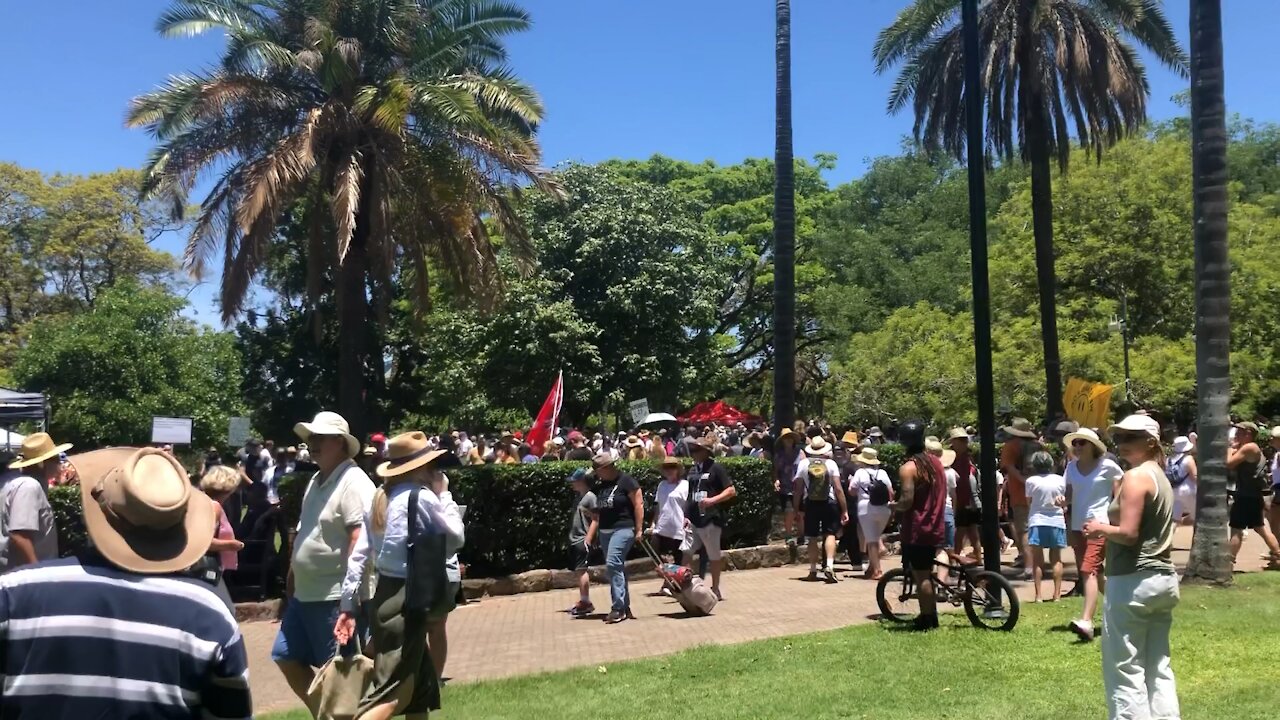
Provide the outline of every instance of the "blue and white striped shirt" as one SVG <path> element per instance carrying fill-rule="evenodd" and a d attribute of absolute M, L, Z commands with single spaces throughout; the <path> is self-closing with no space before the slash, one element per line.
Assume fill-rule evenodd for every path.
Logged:
<path fill-rule="evenodd" d="M 236 720 L 253 717 L 245 646 L 235 619 L 211 589 L 198 580 L 172 576 L 143 576 L 119 570 L 91 553 L 81 558 L 67 558 L 0 574 L 0 720 L 76 718 L 191 718 Z"/>

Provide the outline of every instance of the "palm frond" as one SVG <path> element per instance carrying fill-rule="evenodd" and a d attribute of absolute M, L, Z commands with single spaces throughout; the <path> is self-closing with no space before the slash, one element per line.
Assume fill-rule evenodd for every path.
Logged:
<path fill-rule="evenodd" d="M 901 11 L 893 23 L 880 32 L 873 47 L 876 73 L 882 73 L 912 54 L 933 35 L 953 20 L 959 9 L 961 0 L 917 0 Z"/>
<path fill-rule="evenodd" d="M 332 209 L 335 226 L 335 242 L 336 254 L 339 264 L 344 260 L 350 247 L 356 224 L 361 195 L 363 174 L 361 166 L 361 153 L 357 150 L 351 150 L 339 163 L 337 172 L 334 179 Z"/>
<path fill-rule="evenodd" d="M 265 19 L 255 9 L 252 2 L 244 0 L 176 0 L 173 5 L 162 13 L 156 24 L 156 30 L 162 35 L 170 37 L 179 36 L 195 36 L 211 30 L 220 29 L 232 32 L 248 31 L 258 26 Z"/>

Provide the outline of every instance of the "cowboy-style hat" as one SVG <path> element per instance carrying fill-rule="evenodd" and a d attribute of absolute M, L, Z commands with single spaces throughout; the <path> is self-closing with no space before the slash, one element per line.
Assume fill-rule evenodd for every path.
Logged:
<path fill-rule="evenodd" d="M 1068 433 L 1063 439 L 1063 444 L 1070 446 L 1077 440 L 1084 440 L 1092 444 L 1097 448 L 1099 456 L 1104 455 L 1108 451 L 1106 446 L 1099 437 L 1096 432 L 1089 428 L 1082 428 L 1074 432 Z"/>
<path fill-rule="evenodd" d="M 318 413 L 311 422 L 300 422 L 295 425 L 294 431 L 303 441 L 311 441 L 313 436 L 342 436 L 346 442 L 347 458 L 354 458 L 360 450 L 360 443 L 350 432 L 350 428 L 345 418 L 335 412 L 323 411 Z"/>
<path fill-rule="evenodd" d="M 854 430 L 849 430 L 842 436 L 841 441 L 845 446 L 852 447 L 857 446 L 859 442 L 858 434 Z"/>
<path fill-rule="evenodd" d="M 39 432 L 28 436 L 22 441 L 21 449 L 18 455 L 18 459 L 9 465 L 9 469 L 19 469 L 39 464 L 58 456 L 74 446 L 71 443 L 56 445 L 48 433 Z"/>
<path fill-rule="evenodd" d="M 869 446 L 863 448 L 859 455 L 855 456 L 855 461 L 863 465 L 872 466 L 877 466 L 881 464 L 877 450 Z"/>
<path fill-rule="evenodd" d="M 399 476 L 427 465 L 448 452 L 447 450 L 432 450 L 425 432 L 413 431 L 395 436 L 388 443 L 387 455 L 389 459 L 378 466 L 375 471 L 378 476 L 387 478 Z"/>
<path fill-rule="evenodd" d="M 640 447 L 644 444 L 637 436 L 633 435 L 628 435 L 624 443 L 625 447 L 632 448 Z"/>
<path fill-rule="evenodd" d="M 779 442 L 789 437 L 795 438 L 796 434 L 791 428 L 787 427 L 788 428 L 783 428 L 779 434 L 778 439 Z"/>
<path fill-rule="evenodd" d="M 809 443 L 805 448 L 806 455 L 813 457 L 821 457 L 828 458 L 832 456 L 832 449 L 829 443 L 819 435 L 812 438 Z"/>
<path fill-rule="evenodd" d="M 709 454 L 714 452 L 716 442 L 714 438 L 708 436 L 704 437 L 691 439 L 687 441 L 687 448 L 690 453 L 697 451 L 709 453 Z"/>
<path fill-rule="evenodd" d="M 592 462 L 593 471 L 598 470 L 605 467 L 615 465 L 616 460 L 610 453 L 599 453 L 593 457 Z"/>
<path fill-rule="evenodd" d="M 660 464 L 660 468 L 673 467 L 678 467 L 683 468 L 683 462 L 681 458 L 674 456 L 665 456 Z"/>
<path fill-rule="evenodd" d="M 143 574 L 166 574 L 181 571 L 191 566 L 208 551 L 215 529 L 215 514 L 212 501 L 193 487 L 185 471 L 175 458 L 157 449 L 125 447 L 93 451 L 72 457 L 71 461 L 79 474 L 84 524 L 95 548 L 112 564 L 125 570 Z"/>
<path fill-rule="evenodd" d="M 1027 439 L 1036 439 L 1036 434 L 1031 424 L 1027 419 L 1014 417 L 1010 425 L 1002 428 L 1004 432 L 1012 436 Z"/>
<path fill-rule="evenodd" d="M 970 435 L 964 428 L 956 427 L 948 431 L 948 433 L 945 439 L 948 443 L 955 440 L 965 440 L 966 442 L 970 440 Z"/>

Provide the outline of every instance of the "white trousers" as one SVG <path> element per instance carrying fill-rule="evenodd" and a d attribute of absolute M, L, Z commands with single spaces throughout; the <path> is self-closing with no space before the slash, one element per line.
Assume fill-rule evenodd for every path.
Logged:
<path fill-rule="evenodd" d="M 1107 577 L 1103 611 L 1102 668 L 1110 720 L 1178 720 L 1180 716 L 1174 676 L 1170 660 L 1170 633 L 1173 609 L 1179 601 L 1178 577 L 1174 574 L 1144 572 Z"/>

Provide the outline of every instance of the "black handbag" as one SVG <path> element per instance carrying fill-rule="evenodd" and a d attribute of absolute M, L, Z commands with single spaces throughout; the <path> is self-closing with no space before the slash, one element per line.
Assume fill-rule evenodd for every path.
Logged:
<path fill-rule="evenodd" d="M 404 607 L 407 611 L 429 611 L 446 603 L 449 586 L 446 568 L 446 539 L 444 535 L 427 529 L 421 521 L 418 499 L 421 487 L 415 487 L 410 491 L 408 519 L 407 560 Z"/>

